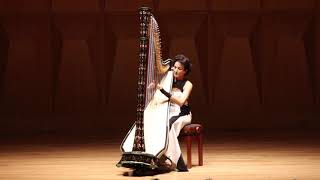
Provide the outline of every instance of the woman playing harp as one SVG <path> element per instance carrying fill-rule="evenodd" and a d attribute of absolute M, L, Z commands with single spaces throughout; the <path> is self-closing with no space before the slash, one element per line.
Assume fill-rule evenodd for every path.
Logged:
<path fill-rule="evenodd" d="M 181 153 L 177 140 L 178 149 L 168 142 L 176 142 L 170 139 L 176 138 L 184 124 L 190 123 L 191 119 L 191 114 L 189 111 L 186 100 L 191 92 L 192 84 L 188 81 L 179 81 L 190 71 L 184 63 L 175 62 L 172 72 L 170 66 L 171 62 L 162 60 L 160 42 L 159 32 L 157 23 L 150 12 L 150 8 L 140 8 L 140 47 L 139 54 L 138 77 L 137 110 L 137 114 L 135 123 L 124 139 L 121 145 L 121 149 L 123 153 L 120 162 L 116 165 L 125 167 L 138 169 L 145 168 L 155 169 L 163 164 L 165 159 L 164 157 L 168 157 L 167 162 L 169 165 L 170 159 L 174 168 L 177 163 L 179 168 L 178 160 Z M 177 82 L 184 93 L 177 97 L 172 90 L 173 86 L 173 82 Z M 178 122 L 183 122 L 180 126 L 172 125 L 177 131 L 171 132 L 169 121 L 171 115 Z M 182 107 L 181 110 L 182 114 L 177 112 L 173 115 L 171 109 L 173 102 Z M 184 116 L 186 118 L 181 121 L 180 116 Z M 155 89 L 155 82 L 160 82 Z M 175 156 L 178 152 L 178 158 Z M 190 64 L 187 59 L 187 64 Z M 146 87 L 149 85 L 150 89 Z M 175 79 L 178 81 L 173 81 Z"/>
<path fill-rule="evenodd" d="M 164 162 L 172 167 L 176 167 L 177 171 L 188 171 L 184 161 L 182 155 L 178 140 L 178 136 L 182 128 L 186 125 L 191 123 L 192 116 L 188 102 L 188 99 L 191 93 L 193 85 L 190 81 L 186 79 L 186 75 L 190 74 L 191 68 L 191 63 L 189 59 L 183 55 L 177 55 L 174 59 L 174 65 L 172 69 L 174 77 L 171 93 L 167 92 L 159 83 L 156 86 L 158 90 L 167 97 L 170 103 L 169 112 L 169 131 L 168 148 L 164 154 L 162 159 L 168 159 Z M 155 86 L 153 82 L 150 86 Z"/>

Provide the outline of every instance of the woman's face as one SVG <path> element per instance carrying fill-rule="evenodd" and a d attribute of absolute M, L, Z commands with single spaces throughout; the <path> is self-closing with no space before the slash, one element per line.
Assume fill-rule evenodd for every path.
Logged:
<path fill-rule="evenodd" d="M 173 67 L 174 77 L 179 80 L 182 80 L 184 77 L 186 73 L 186 71 L 184 67 L 184 65 L 183 65 L 179 62 L 178 61 L 176 62 L 175 63 Z"/>

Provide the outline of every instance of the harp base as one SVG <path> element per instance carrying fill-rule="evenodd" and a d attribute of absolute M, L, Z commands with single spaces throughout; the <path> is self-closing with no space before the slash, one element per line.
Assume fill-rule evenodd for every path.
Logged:
<path fill-rule="evenodd" d="M 135 169 L 139 169 L 143 168 L 154 169 L 158 168 L 158 165 L 159 159 L 153 155 L 143 152 L 138 151 L 134 151 L 132 152 L 126 152 L 122 154 L 122 158 L 121 159 L 117 164 L 116 166 L 119 167 L 123 167 Z"/>

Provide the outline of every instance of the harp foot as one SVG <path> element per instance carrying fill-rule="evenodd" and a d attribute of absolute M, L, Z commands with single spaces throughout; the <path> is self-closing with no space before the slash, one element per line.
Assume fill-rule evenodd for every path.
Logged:
<path fill-rule="evenodd" d="M 152 170 L 158 168 L 157 163 L 159 160 L 158 158 L 150 154 L 149 154 L 142 152 L 131 152 L 127 153 L 123 153 L 121 160 L 115 165 L 118 167 L 123 167 L 135 169 L 139 169 L 143 168 L 152 169 Z"/>
<path fill-rule="evenodd" d="M 119 161 L 116 165 L 117 167 L 121 167 L 122 165 L 121 161 Z"/>

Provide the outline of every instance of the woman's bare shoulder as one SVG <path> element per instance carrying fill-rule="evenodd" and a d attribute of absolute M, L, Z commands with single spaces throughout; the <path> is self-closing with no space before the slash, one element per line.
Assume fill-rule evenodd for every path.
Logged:
<path fill-rule="evenodd" d="M 187 80 L 186 84 L 188 84 L 192 86 L 192 85 L 191 81 Z"/>
<path fill-rule="evenodd" d="M 189 87 L 187 88 L 192 88 L 193 87 L 193 83 L 192 85 L 191 81 L 187 80 L 184 86 L 184 88 Z"/>

